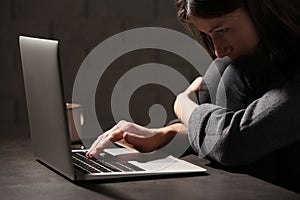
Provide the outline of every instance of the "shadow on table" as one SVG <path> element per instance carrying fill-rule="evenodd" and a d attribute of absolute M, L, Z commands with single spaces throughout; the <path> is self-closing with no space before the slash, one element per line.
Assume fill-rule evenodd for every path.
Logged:
<path fill-rule="evenodd" d="M 173 174 L 157 175 L 149 176 L 129 177 L 117 178 L 107 179 L 97 180 L 81 181 L 74 183 L 81 187 L 85 188 L 103 195 L 122 200 L 127 200 L 132 199 L 123 195 L 125 194 L 123 194 L 120 189 L 120 192 L 116 191 L 116 188 L 110 187 L 105 184 L 114 183 L 128 183 L 130 182 L 135 183 L 138 181 L 142 182 L 145 181 L 153 180 L 162 181 L 174 181 L 174 179 L 191 177 L 202 176 L 208 176 L 209 174 L 205 172 L 196 172 L 198 173 L 178 174 Z M 141 187 L 140 184 L 132 184 L 130 189 L 133 191 L 139 191 Z"/>

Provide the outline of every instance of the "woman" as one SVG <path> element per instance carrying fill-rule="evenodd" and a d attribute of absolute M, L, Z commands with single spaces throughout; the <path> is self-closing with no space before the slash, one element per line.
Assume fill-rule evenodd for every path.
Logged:
<path fill-rule="evenodd" d="M 299 63 L 294 64 L 300 42 L 300 0 L 177 0 L 176 4 L 179 19 L 185 24 L 187 28 L 207 50 L 213 59 L 225 66 L 222 72 L 222 76 L 225 87 L 227 105 L 222 105 L 218 99 L 222 100 L 224 93 L 216 91 L 216 102 L 211 102 L 204 90 L 207 80 L 200 77 L 193 82 L 188 89 L 179 95 L 174 105 L 174 110 L 180 122 L 158 129 L 148 129 L 135 124 L 122 121 L 98 138 L 87 152 L 87 156 L 92 157 L 98 153 L 111 142 L 115 142 L 123 139 L 140 151 L 145 152 L 153 151 L 169 143 L 177 132 L 187 135 L 191 145 L 196 152 L 225 166 L 252 166 L 256 174 L 260 169 L 266 179 L 300 192 L 299 175 L 291 175 L 289 179 L 276 173 L 281 169 L 280 164 L 273 170 L 257 167 L 269 162 L 268 156 L 274 157 L 273 152 L 281 151 L 280 155 L 286 160 L 299 150 L 300 126 L 298 116 L 300 112 L 300 80 Z M 295 165 L 289 165 L 289 172 L 297 171 Z M 199 97 L 199 102 L 192 97 L 196 91 Z M 275 172 L 268 177 L 264 173 L 269 170 Z M 287 149 L 293 148 L 294 152 Z M 297 158 L 292 157 L 291 161 Z"/>

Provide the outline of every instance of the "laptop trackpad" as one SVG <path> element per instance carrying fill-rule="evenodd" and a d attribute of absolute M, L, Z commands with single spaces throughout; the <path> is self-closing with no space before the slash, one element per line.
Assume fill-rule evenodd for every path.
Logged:
<path fill-rule="evenodd" d="M 180 171 L 184 172 L 193 171 L 199 171 L 206 170 L 200 167 L 184 161 L 176 158 L 161 151 L 157 151 L 149 153 L 141 153 L 135 150 L 123 148 L 108 148 L 103 151 L 104 152 L 111 155 L 116 160 L 121 163 L 129 163 L 143 169 L 147 171 L 160 172 L 169 172 Z"/>

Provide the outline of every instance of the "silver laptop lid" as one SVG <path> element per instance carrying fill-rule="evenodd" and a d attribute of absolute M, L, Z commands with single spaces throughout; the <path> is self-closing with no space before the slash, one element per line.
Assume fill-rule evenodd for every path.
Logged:
<path fill-rule="evenodd" d="M 45 163 L 54 169 L 71 179 L 74 179 L 74 169 L 72 161 L 70 142 L 68 132 L 67 121 L 62 84 L 62 80 L 60 71 L 58 51 L 58 41 L 19 36 L 19 44 L 21 56 L 26 98 L 28 111 L 31 136 L 33 147 L 33 151 L 35 158 Z"/>

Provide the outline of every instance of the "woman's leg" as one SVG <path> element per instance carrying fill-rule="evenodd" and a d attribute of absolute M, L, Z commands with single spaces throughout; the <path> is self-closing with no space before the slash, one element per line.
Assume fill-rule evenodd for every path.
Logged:
<path fill-rule="evenodd" d="M 224 100 L 226 100 L 226 107 L 232 110 L 237 110 L 245 108 L 252 102 L 260 97 L 276 85 L 281 82 L 284 77 L 280 71 L 273 65 L 269 62 L 260 58 L 256 57 L 249 56 L 247 57 L 242 57 L 238 59 L 229 65 L 225 70 L 223 74 L 220 82 L 218 88 L 216 104 L 224 106 Z M 222 82 L 225 89 L 221 90 L 222 84 Z"/>

